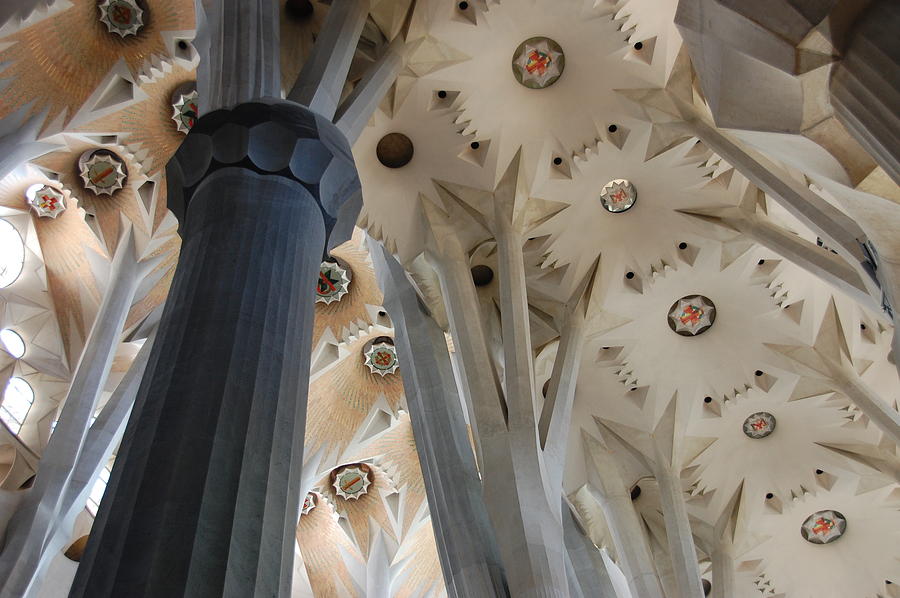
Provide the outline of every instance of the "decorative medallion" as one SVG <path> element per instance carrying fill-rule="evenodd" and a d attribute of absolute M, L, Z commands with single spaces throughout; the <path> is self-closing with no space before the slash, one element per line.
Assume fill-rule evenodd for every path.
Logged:
<path fill-rule="evenodd" d="M 345 499 L 351 499 L 355 500 L 366 494 L 371 482 L 368 467 L 364 471 L 363 466 L 353 465 L 355 466 L 348 466 L 338 471 L 333 482 L 333 486 L 337 495 Z"/>
<path fill-rule="evenodd" d="M 316 494 L 310 491 L 306 496 L 303 503 L 301 510 L 302 515 L 305 515 L 312 511 L 317 506 L 318 498 Z"/>
<path fill-rule="evenodd" d="M 187 93 L 179 94 L 173 103 L 173 113 L 172 117 L 176 124 L 178 131 L 188 134 L 199 116 L 198 103 L 198 92 L 194 90 Z"/>
<path fill-rule="evenodd" d="M 716 309 L 712 301 L 705 296 L 695 295 L 684 297 L 676 301 L 670 309 L 668 316 L 669 327 L 678 334 L 684 336 L 696 336 L 703 333 L 711 327 L 715 321 L 716 315 Z"/>
<path fill-rule="evenodd" d="M 801 534 L 804 539 L 813 544 L 827 544 L 836 541 L 845 533 L 847 526 L 847 520 L 840 512 L 832 510 L 823 510 L 812 514 L 804 521 L 801 527 Z"/>
<path fill-rule="evenodd" d="M 134 0 L 103 0 L 98 7 L 100 11 L 100 21 L 105 24 L 110 33 L 115 33 L 124 38 L 129 36 L 136 35 L 144 25 L 143 16 L 143 11 Z"/>
<path fill-rule="evenodd" d="M 346 269 L 336 262 L 325 261 L 321 263 L 319 277 L 316 288 L 316 302 L 328 304 L 339 301 L 348 293 L 349 285 L 351 281 L 350 274 Z"/>
<path fill-rule="evenodd" d="M 55 218 L 66 209 L 65 201 L 62 192 L 52 187 L 44 185 L 35 191 L 33 195 L 27 195 L 27 203 L 39 217 L 44 217 Z"/>
<path fill-rule="evenodd" d="M 756 412 L 747 417 L 743 424 L 743 432 L 749 437 L 753 439 L 761 439 L 770 435 L 774 432 L 776 425 L 776 420 L 774 416 L 767 412 Z"/>
<path fill-rule="evenodd" d="M 551 86 L 560 78 L 565 66 L 565 58 L 561 47 L 553 40 L 546 37 L 541 36 L 530 38 L 521 43 L 513 54 L 512 69 L 517 81 L 524 86 L 533 89 L 541 89 Z"/>
<path fill-rule="evenodd" d="M 87 152 L 79 160 L 80 176 L 85 187 L 97 194 L 111 195 L 116 191 L 122 188 L 127 177 L 123 161 L 113 153 L 107 152 Z"/>
<path fill-rule="evenodd" d="M 365 365 L 369 368 L 371 372 L 383 376 L 394 373 L 398 369 L 399 365 L 395 347 L 387 342 L 374 343 L 365 352 Z"/>
<path fill-rule="evenodd" d="M 632 183 L 627 180 L 621 179 L 615 179 L 606 184 L 601 191 L 601 203 L 606 210 L 612 213 L 620 213 L 628 210 L 636 203 L 637 195 L 636 189 Z"/>

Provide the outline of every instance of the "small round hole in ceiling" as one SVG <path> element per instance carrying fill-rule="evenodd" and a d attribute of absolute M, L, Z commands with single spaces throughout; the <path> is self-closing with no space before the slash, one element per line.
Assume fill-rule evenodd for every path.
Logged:
<path fill-rule="evenodd" d="M 471 268 L 472 279 L 476 287 L 482 287 L 491 283 L 494 277 L 494 272 L 488 265 L 477 265 Z"/>
<path fill-rule="evenodd" d="M 304 20 L 310 17 L 314 12 L 314 8 L 310 0 L 287 0 L 285 4 L 285 9 L 288 16 L 295 20 Z"/>

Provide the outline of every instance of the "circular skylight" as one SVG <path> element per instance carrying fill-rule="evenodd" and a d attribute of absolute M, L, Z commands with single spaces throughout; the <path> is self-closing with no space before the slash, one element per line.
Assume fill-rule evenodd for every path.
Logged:
<path fill-rule="evenodd" d="M 0 342 L 8 353 L 17 359 L 21 358 L 25 352 L 25 344 L 22 338 L 18 333 L 11 329 L 6 328 L 1 330 L 0 331 Z"/>
<path fill-rule="evenodd" d="M 25 256 L 24 244 L 20 235 L 13 225 L 4 219 L 0 219 L 0 288 L 6 287 L 16 281 L 22 270 Z"/>

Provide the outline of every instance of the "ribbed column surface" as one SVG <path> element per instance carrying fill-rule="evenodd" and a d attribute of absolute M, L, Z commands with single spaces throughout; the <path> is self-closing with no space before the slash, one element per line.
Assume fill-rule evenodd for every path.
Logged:
<path fill-rule="evenodd" d="M 831 100 L 837 115 L 851 133 L 895 182 L 900 183 L 900 114 L 897 109 L 900 103 L 900 46 L 897 42 L 897 33 L 900 26 L 900 5 L 894 0 L 877 0 L 863 13 L 854 27 L 851 40 L 842 60 L 835 68 L 831 83 Z"/>
<path fill-rule="evenodd" d="M 298 105 L 270 99 L 212 112 L 198 120 L 167 168 L 169 206 L 181 219 L 182 252 L 147 368 L 91 537 L 70 594 L 71 598 L 269 598 L 290 596 L 302 461 L 315 282 L 327 240 L 336 244 L 357 219 L 360 186 L 347 141 L 331 122 Z"/>

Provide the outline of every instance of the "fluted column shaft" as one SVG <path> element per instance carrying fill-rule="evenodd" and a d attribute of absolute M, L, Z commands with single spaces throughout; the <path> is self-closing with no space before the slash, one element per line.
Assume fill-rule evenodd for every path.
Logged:
<path fill-rule="evenodd" d="M 142 385 L 70 597 L 75 598 L 265 598 L 290 596 L 302 461 L 314 301 L 313 286 L 330 232 L 346 228 L 336 225 L 347 203 L 358 204 L 359 184 L 348 145 L 334 125 L 292 102 L 253 103 L 210 113 L 199 120 L 168 167 L 170 200 L 181 217 L 182 251 Z"/>
<path fill-rule="evenodd" d="M 900 74 L 900 46 L 896 41 L 900 20 L 900 7 L 895 0 L 876 0 L 860 17 L 855 25 L 843 58 L 834 70 L 830 86 L 832 104 L 836 114 L 851 134 L 863 146 L 894 181 L 900 183 L 900 116 L 897 111 L 900 100 L 900 88 L 896 85 Z"/>

